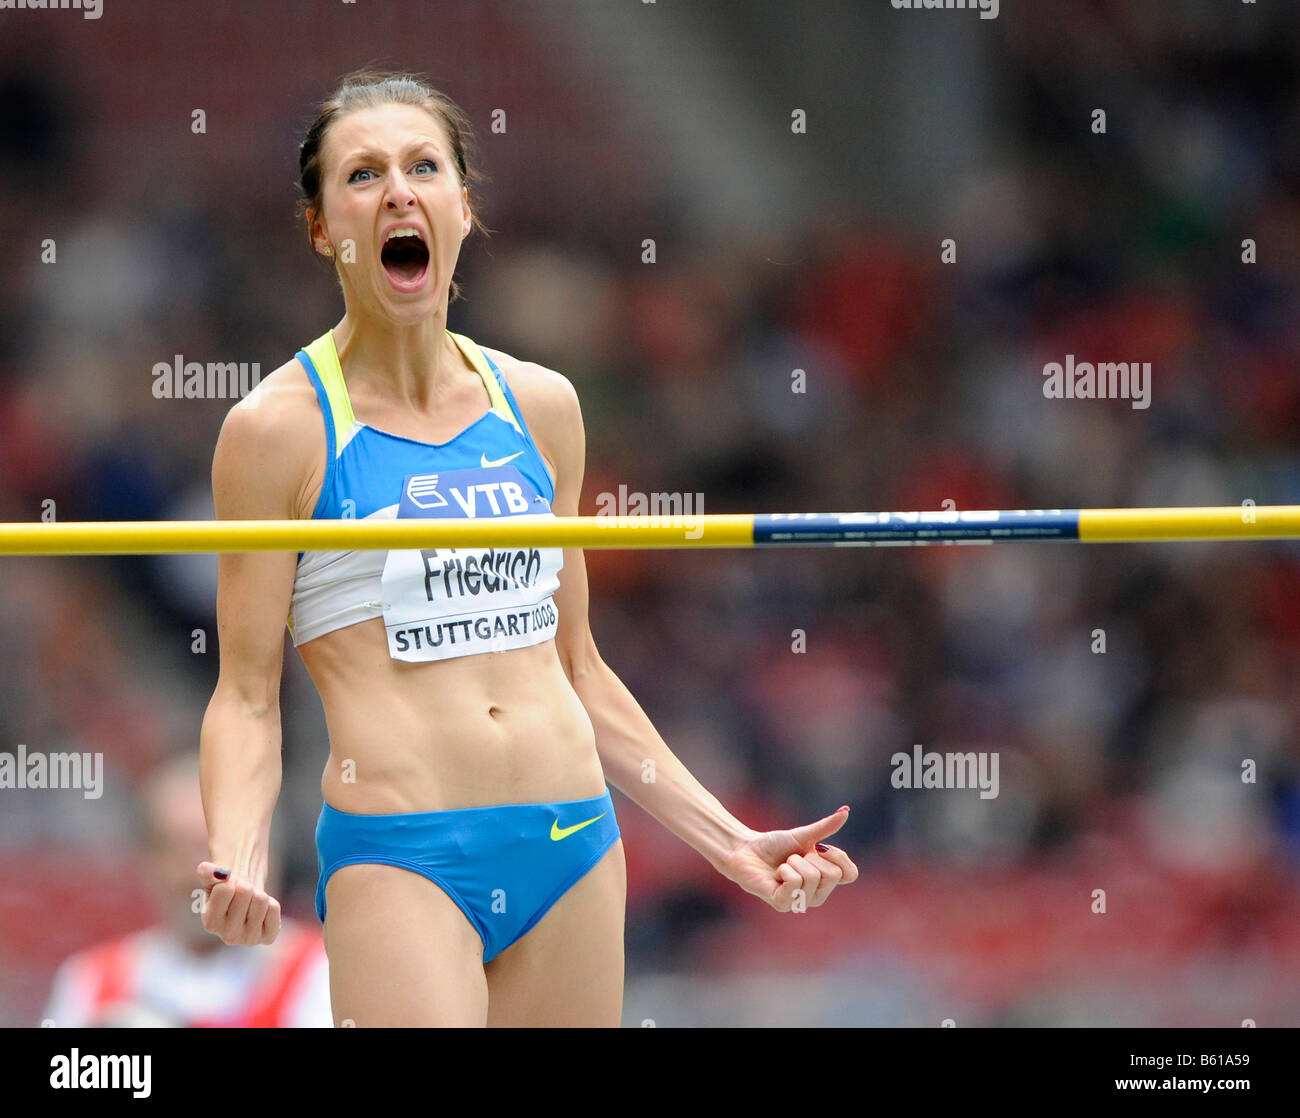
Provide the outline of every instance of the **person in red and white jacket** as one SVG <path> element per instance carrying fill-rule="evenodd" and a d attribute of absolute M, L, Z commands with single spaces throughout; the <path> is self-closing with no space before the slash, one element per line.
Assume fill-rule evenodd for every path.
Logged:
<path fill-rule="evenodd" d="M 332 1027 L 327 959 L 320 931 L 312 924 L 286 919 L 274 944 L 249 948 L 228 946 L 204 929 L 194 903 L 193 865 L 207 857 L 207 833 L 199 788 L 197 755 L 183 755 L 159 766 L 144 785 L 145 866 L 164 918 L 159 924 L 90 947 L 66 959 L 57 970 L 41 1023 L 58 1027 Z"/>

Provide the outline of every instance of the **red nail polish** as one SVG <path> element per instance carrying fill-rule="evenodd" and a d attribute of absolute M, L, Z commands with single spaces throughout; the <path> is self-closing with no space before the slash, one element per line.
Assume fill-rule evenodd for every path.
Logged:
<path fill-rule="evenodd" d="M 837 809 L 837 812 L 844 811 L 849 811 L 849 805 L 844 805 Z"/>
<path fill-rule="evenodd" d="M 213 872 L 213 876 L 223 881 L 227 880 L 230 874 L 228 870 L 224 869 L 215 869 Z"/>
<path fill-rule="evenodd" d="M 829 847 L 827 845 L 820 843 L 816 843 L 815 847 L 818 852 L 825 853 L 829 851 Z"/>

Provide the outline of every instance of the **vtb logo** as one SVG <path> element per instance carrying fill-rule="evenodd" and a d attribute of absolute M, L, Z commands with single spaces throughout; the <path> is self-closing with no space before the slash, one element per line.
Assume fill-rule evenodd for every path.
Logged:
<path fill-rule="evenodd" d="M 530 483 L 512 466 L 503 466 L 490 470 L 478 469 L 443 471 L 439 473 L 410 475 L 405 480 L 402 505 L 417 510 L 416 514 L 432 514 L 436 516 L 494 517 L 517 515 L 531 511 L 529 498 L 536 494 Z"/>
<path fill-rule="evenodd" d="M 411 475 L 407 480 L 406 494 L 413 504 L 422 509 L 433 509 L 447 506 L 448 502 L 445 496 L 437 490 L 439 474 Z"/>

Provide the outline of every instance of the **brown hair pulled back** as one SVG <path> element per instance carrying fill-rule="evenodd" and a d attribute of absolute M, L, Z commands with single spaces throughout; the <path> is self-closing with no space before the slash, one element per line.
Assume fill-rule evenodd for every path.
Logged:
<path fill-rule="evenodd" d="M 333 124 L 348 113 L 389 104 L 411 105 L 423 109 L 442 123 L 455 160 L 461 184 L 467 189 L 473 227 L 486 237 L 490 231 L 480 221 L 477 186 L 485 178 L 467 154 L 473 154 L 473 134 L 466 114 L 447 96 L 431 86 L 423 76 L 410 73 L 378 70 L 367 67 L 344 75 L 336 89 L 320 104 L 299 148 L 299 212 L 308 225 L 312 214 L 320 214 L 323 196 L 321 154 L 325 138 Z M 460 298 L 459 284 L 453 279 L 450 285 L 450 302 Z"/>

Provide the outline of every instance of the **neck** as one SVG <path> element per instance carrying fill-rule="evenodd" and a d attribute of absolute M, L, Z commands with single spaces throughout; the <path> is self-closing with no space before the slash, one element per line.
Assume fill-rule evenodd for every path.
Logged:
<path fill-rule="evenodd" d="M 465 362 L 457 343 L 446 333 L 446 307 L 440 313 L 415 323 L 400 325 L 349 311 L 333 331 L 335 345 L 350 384 L 373 384 L 380 393 L 394 402 L 421 409 L 449 393 L 463 377 Z"/>

